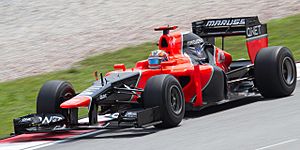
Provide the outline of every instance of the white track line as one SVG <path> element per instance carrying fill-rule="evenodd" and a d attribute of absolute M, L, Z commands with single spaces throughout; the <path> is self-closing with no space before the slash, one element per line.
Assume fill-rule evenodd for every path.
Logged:
<path fill-rule="evenodd" d="M 296 64 L 297 68 L 297 80 L 300 80 L 300 63 L 298 63 Z"/>
<path fill-rule="evenodd" d="M 26 142 L 10 143 L 1 143 L 0 145 L 0 149 L 3 150 L 21 150 L 31 147 L 33 147 L 46 144 L 50 142 L 46 141 L 39 141 L 37 142 Z"/>
<path fill-rule="evenodd" d="M 262 150 L 274 147 L 285 144 L 297 141 L 299 139 L 290 139 L 292 140 L 288 140 L 284 141 L 274 144 L 263 147 L 256 149 L 254 150 Z"/>
<path fill-rule="evenodd" d="M 105 130 L 98 130 L 94 131 L 78 135 L 70 137 L 65 139 L 52 142 L 50 142 L 43 144 L 33 146 L 22 149 L 23 150 L 33 150 L 49 146 L 56 144 L 62 143 L 77 139 L 84 137 L 86 137 L 94 134 L 98 134 L 104 131 Z"/>
<path fill-rule="evenodd" d="M 95 134 L 97 134 L 103 132 L 103 130 L 98 130 L 90 132 L 77 135 L 69 137 L 65 139 L 56 141 L 47 142 L 40 144 L 29 146 L 21 149 L 24 150 L 33 150 L 49 146 L 60 143 L 62 143 L 72 140 L 88 136 Z M 98 120 L 103 121 L 108 120 L 106 116 L 105 118 L 103 115 L 98 115 Z M 81 123 L 83 123 L 88 122 L 88 118 L 83 118 L 79 120 L 77 120 Z M 110 118 L 109 120 L 111 120 Z"/>
<path fill-rule="evenodd" d="M 101 132 L 104 130 L 96 130 L 96 131 L 85 133 L 69 137 L 65 139 L 56 141 L 43 141 L 25 142 L 7 143 L 0 143 L 0 149 L 3 150 L 32 150 L 48 146 L 59 143 L 68 141 L 74 139 L 80 138 L 94 134 L 96 134 Z M 107 117 L 101 116 L 99 114 L 98 119 L 99 120 L 103 121 L 108 120 Z M 84 123 L 84 122 L 88 122 L 88 118 L 83 118 L 79 120 L 79 122 Z"/>

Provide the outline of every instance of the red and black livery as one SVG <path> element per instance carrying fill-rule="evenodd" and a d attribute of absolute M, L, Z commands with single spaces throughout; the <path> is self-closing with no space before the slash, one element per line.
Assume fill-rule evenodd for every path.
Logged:
<path fill-rule="evenodd" d="M 71 84 L 65 81 L 54 80 L 46 82 L 41 89 L 37 98 L 37 113 L 14 119 L 15 134 L 55 131 L 83 128 L 101 128 L 106 127 L 116 121 L 118 126 L 126 125 L 141 127 L 152 125 L 159 128 L 167 128 L 177 126 L 184 116 L 185 111 L 198 111 L 207 106 L 219 104 L 252 94 L 256 95 L 261 94 L 264 98 L 288 96 L 294 91 L 296 82 L 296 69 L 293 57 L 289 49 L 281 46 L 268 47 L 267 25 L 259 22 L 258 17 L 242 17 L 236 18 L 209 19 L 192 22 L 192 32 L 169 32 L 178 26 L 168 26 L 156 28 L 155 31 L 163 31 L 158 43 L 158 49 L 165 51 L 169 57 L 169 61 L 161 62 L 160 68 L 154 69 L 149 68 L 148 60 L 142 60 L 137 62 L 134 68 L 126 68 L 124 64 L 114 64 L 114 71 L 108 72 L 104 77 L 96 73 L 97 79 L 90 87 L 80 93 L 76 93 Z M 224 36 L 246 36 L 246 43 L 250 60 L 232 61 L 231 55 L 224 50 Z M 88 122 L 83 123 L 78 120 L 78 111 L 79 107 L 86 107 L 88 111 Z M 215 37 L 222 37 L 222 49 L 214 46 Z M 202 51 L 201 58 L 197 53 L 198 49 Z"/>

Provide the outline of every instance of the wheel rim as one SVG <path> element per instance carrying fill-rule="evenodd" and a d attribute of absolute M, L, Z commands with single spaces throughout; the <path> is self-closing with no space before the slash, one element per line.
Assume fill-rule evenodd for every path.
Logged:
<path fill-rule="evenodd" d="M 67 100 L 72 98 L 74 94 L 71 92 L 66 92 L 68 93 L 64 93 L 62 97 L 64 100 Z"/>
<path fill-rule="evenodd" d="M 176 114 L 179 115 L 181 113 L 182 109 L 182 96 L 180 92 L 180 90 L 176 85 L 172 85 L 170 88 L 169 93 L 170 94 L 169 97 L 170 102 L 172 111 Z"/>
<path fill-rule="evenodd" d="M 282 71 L 282 76 L 284 80 L 287 85 L 292 85 L 295 79 L 295 73 L 293 62 L 291 58 L 289 57 L 285 57 L 283 60 L 282 67 L 281 65 Z"/>

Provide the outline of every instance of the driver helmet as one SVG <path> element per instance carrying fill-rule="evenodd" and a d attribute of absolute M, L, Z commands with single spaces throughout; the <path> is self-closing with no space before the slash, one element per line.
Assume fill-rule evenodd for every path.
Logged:
<path fill-rule="evenodd" d="M 148 58 L 148 62 L 150 70 L 151 69 L 158 69 L 162 66 L 160 66 L 161 62 L 167 61 L 169 60 L 168 55 L 165 51 L 161 50 L 155 50 L 151 52 Z"/>
<path fill-rule="evenodd" d="M 194 53 L 197 57 L 201 58 L 205 57 L 204 50 L 204 44 L 205 46 L 204 42 L 200 42 L 202 43 L 192 44 L 194 45 L 189 45 L 189 48 L 194 51 Z"/>

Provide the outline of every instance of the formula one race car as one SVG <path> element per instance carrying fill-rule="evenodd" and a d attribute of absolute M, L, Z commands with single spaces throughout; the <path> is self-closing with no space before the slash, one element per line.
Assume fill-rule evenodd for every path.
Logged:
<path fill-rule="evenodd" d="M 260 94 L 266 98 L 276 98 L 291 95 L 295 88 L 296 82 L 296 69 L 294 59 L 289 49 L 281 46 L 268 47 L 267 25 L 259 22 L 258 17 L 243 17 L 235 18 L 210 19 L 192 22 L 192 32 L 180 32 L 168 33 L 172 30 L 176 30 L 177 26 L 167 26 L 156 28 L 155 31 L 163 31 L 158 43 L 158 50 L 151 52 L 147 60 L 138 61 L 134 68 L 127 69 L 124 64 L 114 64 L 114 71 L 109 72 L 105 75 L 95 73 L 96 81 L 88 88 L 80 93 L 76 93 L 71 84 L 65 81 L 48 81 L 41 88 L 37 98 L 37 113 L 18 118 L 13 120 L 14 124 L 15 134 L 38 132 L 48 132 L 75 129 L 105 128 L 111 125 L 124 126 L 144 127 L 153 125 L 158 128 L 168 128 L 177 126 L 182 120 L 186 111 L 198 111 L 207 106 L 216 105 L 243 97 Z M 231 55 L 224 51 L 224 36 L 245 35 L 250 60 L 244 60 L 232 61 Z M 78 120 L 78 107 L 88 107 L 88 121 Z M 216 37 L 222 37 L 222 50 L 213 45 Z"/>

